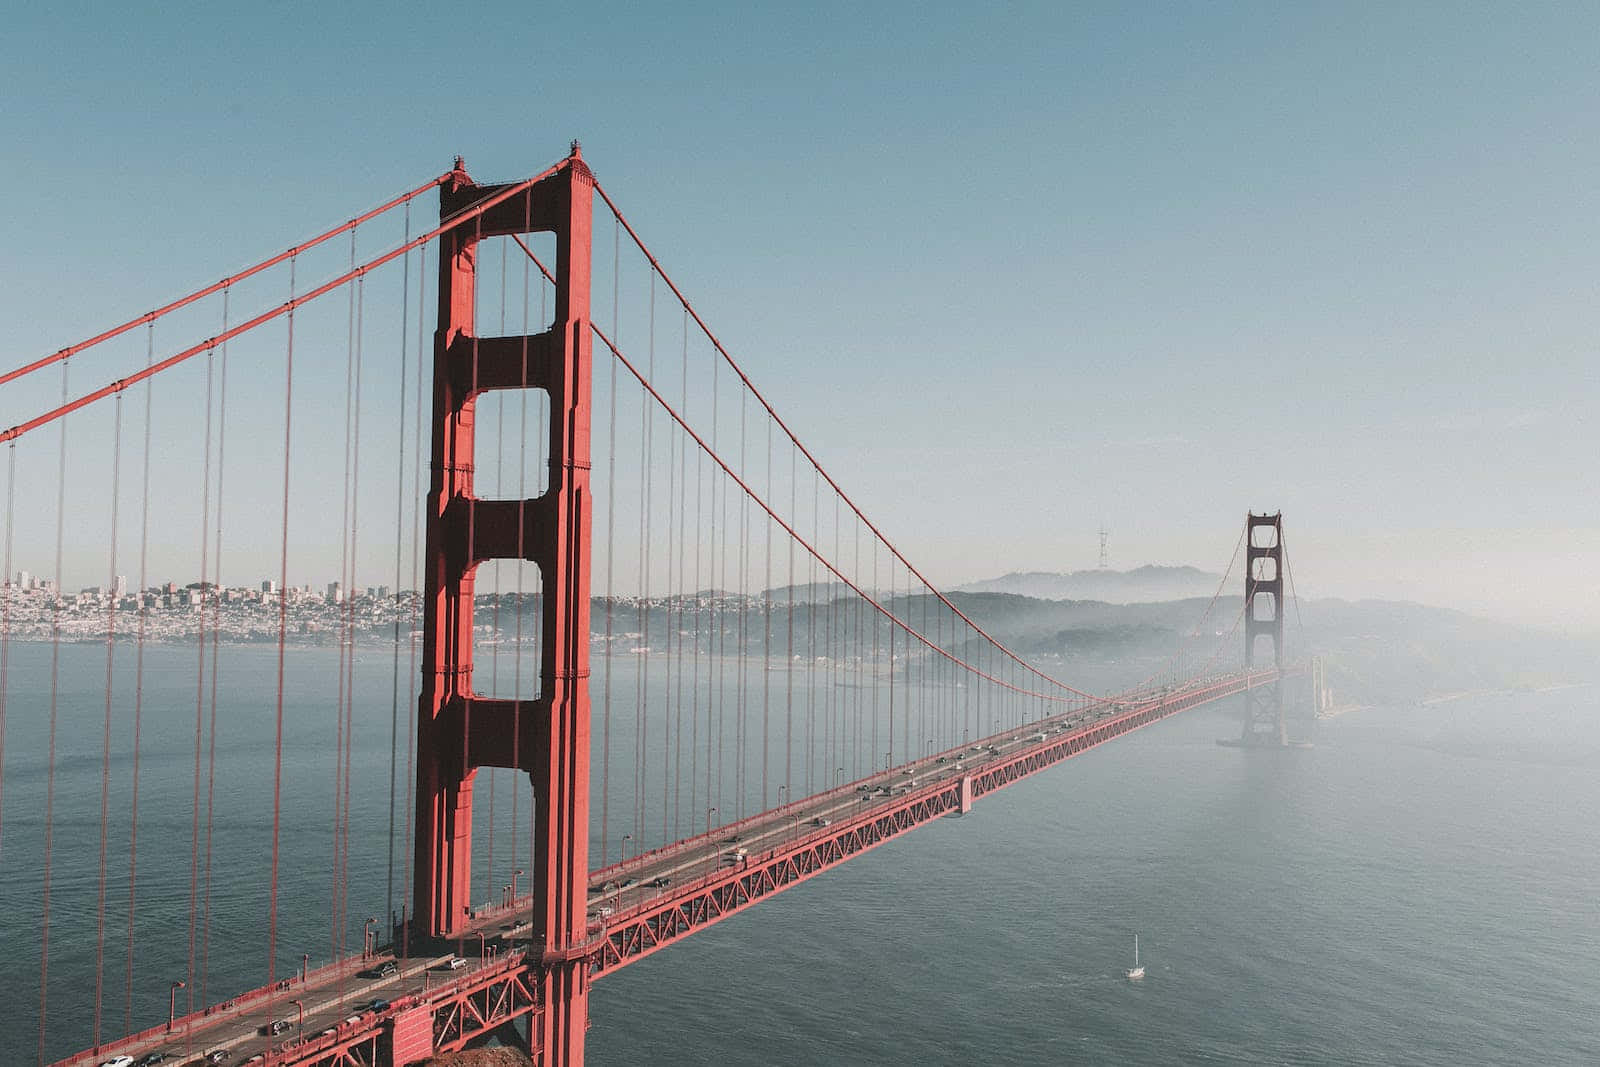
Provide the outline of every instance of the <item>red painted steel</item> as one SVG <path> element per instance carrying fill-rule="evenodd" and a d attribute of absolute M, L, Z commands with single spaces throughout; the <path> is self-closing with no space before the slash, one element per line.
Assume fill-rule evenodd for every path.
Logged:
<path fill-rule="evenodd" d="M 1245 665 L 1247 670 L 1255 665 L 1257 636 L 1267 636 L 1272 644 L 1273 667 L 1282 672 L 1285 610 L 1283 602 L 1284 570 L 1282 514 L 1248 514 L 1245 531 L 1246 551 L 1245 594 L 1243 608 L 1245 624 Z M 1282 686 L 1275 677 L 1272 681 L 1252 688 L 1246 697 L 1246 710 L 1242 724 L 1241 743 L 1284 746 L 1288 743 Z M 1257 545 L 1257 530 L 1267 531 L 1269 543 Z M 1271 606 L 1271 616 L 1260 617 L 1257 606 Z"/>
<path fill-rule="evenodd" d="M 585 916 L 589 812 L 590 412 L 590 251 L 593 179 L 574 143 L 572 155 L 544 179 L 511 187 L 476 186 L 462 173 L 441 188 L 441 216 L 458 217 L 486 202 L 471 226 L 452 226 L 440 239 L 439 315 L 435 343 L 433 479 L 428 501 L 422 694 L 419 708 L 414 932 L 424 938 L 447 938 L 459 934 L 470 917 L 472 790 L 476 768 L 490 766 L 522 769 L 532 777 L 536 813 L 533 862 L 534 940 L 542 957 L 540 997 L 547 1004 L 538 1041 L 556 1064 L 581 1066 L 588 988 Z M 474 571 L 485 560 L 516 557 L 538 563 L 544 582 L 540 696 L 533 700 L 498 700 L 477 696 L 470 685 Z M 545 494 L 532 500 L 490 501 L 473 496 L 473 420 L 476 395 L 491 389 L 543 387 L 550 395 L 550 484 Z M 483 237 L 553 231 L 557 246 L 554 318 L 550 331 L 527 338 L 478 337 L 473 308 L 477 246 Z"/>
<path fill-rule="evenodd" d="M 124 378 L 92 391 L 0 433 L 0 442 L 12 440 L 99 400 L 124 390 L 284 315 L 361 277 L 401 256 L 477 219 L 560 169 L 560 165 L 538 176 L 500 188 L 495 195 L 442 222 L 440 226 L 346 272 L 300 296 L 259 314 L 202 342 L 184 349 Z M 465 181 L 465 173 L 458 174 Z"/>
<path fill-rule="evenodd" d="M 423 655 L 418 727 L 413 943 L 440 942 L 483 927 L 470 908 L 473 785 L 478 767 L 510 767 L 531 776 L 535 808 L 531 895 L 509 905 L 533 912 L 527 940 L 499 937 L 505 955 L 462 972 L 441 973 L 437 985 L 268 1053 L 267 1064 L 408 1064 L 434 1052 L 455 1050 L 525 1017 L 540 1063 L 582 1065 L 589 982 L 934 819 L 965 812 L 986 795 L 1116 737 L 1201 704 L 1244 692 L 1247 740 L 1282 678 L 1282 516 L 1248 516 L 1245 541 L 1259 525 L 1275 529 L 1273 546 L 1249 546 L 1244 673 L 1102 699 L 1059 683 L 991 639 L 994 648 L 1061 693 L 1034 693 L 966 661 L 884 607 L 807 541 L 710 447 L 590 319 L 592 199 L 597 191 L 726 362 L 841 499 L 911 572 L 917 573 L 841 491 L 732 360 L 594 180 L 574 142 L 570 157 L 534 178 L 502 185 L 477 185 L 462 168 L 318 238 L 325 240 L 438 184 L 442 192 L 439 227 L 222 333 L 0 434 L 7 441 L 276 319 L 435 239 L 439 245 L 432 454 L 423 603 Z M 590 873 L 588 866 L 589 790 L 590 435 L 592 343 L 596 337 L 727 476 L 831 574 L 933 653 L 1004 689 L 1067 708 L 1053 716 L 975 743 L 1021 749 L 949 768 L 931 754 L 908 765 L 923 783 L 897 795 L 858 796 L 855 782 Z M 534 561 L 543 577 L 540 696 L 528 700 L 483 698 L 472 689 L 473 593 L 477 566 L 497 558 Z M 488 500 L 474 496 L 475 399 L 486 390 L 543 388 L 550 395 L 550 487 L 536 499 Z M 553 325 L 541 334 L 517 337 L 480 337 L 475 314 L 477 255 L 484 239 L 547 232 L 556 236 L 555 293 Z M 707 858 L 705 872 L 615 915 L 588 911 L 591 886 L 605 885 L 608 873 L 679 851 Z M 179 1022 L 182 1033 L 226 1033 L 239 1005 L 288 996 L 294 982 L 285 980 Z M 295 249 L 41 362 L 54 362 L 295 255 Z M 731 867 L 707 851 L 711 837 L 748 825 L 774 845 L 739 853 Z M 1274 639 L 1274 669 L 1252 672 L 1253 638 L 1266 632 Z M 1274 618 L 1256 620 L 1254 598 L 1271 593 Z M 929 585 L 930 592 L 981 636 L 989 636 Z M 1282 700 L 1276 696 L 1276 731 L 1283 742 Z M 772 831 L 794 814 L 793 835 Z M 801 832 L 802 809 L 818 817 Z"/>

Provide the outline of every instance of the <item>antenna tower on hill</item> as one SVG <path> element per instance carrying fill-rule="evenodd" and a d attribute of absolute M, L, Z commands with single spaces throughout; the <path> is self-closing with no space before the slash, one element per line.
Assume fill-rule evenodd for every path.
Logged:
<path fill-rule="evenodd" d="M 1108 532 L 1103 525 L 1099 531 L 1099 557 L 1098 568 L 1102 570 L 1108 569 Z"/>

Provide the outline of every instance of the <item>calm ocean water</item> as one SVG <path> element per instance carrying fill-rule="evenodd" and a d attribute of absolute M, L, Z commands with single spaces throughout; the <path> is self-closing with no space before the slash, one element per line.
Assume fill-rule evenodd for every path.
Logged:
<path fill-rule="evenodd" d="M 1600 1064 L 1600 689 L 1586 688 L 1536 694 L 1472 697 L 1420 709 L 1366 711 L 1326 723 L 1312 751 L 1244 752 L 1214 745 L 1232 726 L 1220 713 L 1194 712 L 1099 749 L 982 803 L 970 816 L 923 830 L 597 984 L 589 1049 L 592 1064 L 1022 1063 L 1027 1064 Z M 1137 985 L 1121 978 L 1137 930 L 1149 977 Z"/>
<path fill-rule="evenodd" d="M 1420 708 L 1366 710 L 1324 724 L 1314 750 L 1246 753 L 1213 744 L 1235 728 L 1224 711 L 1197 711 L 1133 735 L 984 801 L 971 815 L 924 829 L 595 984 L 589 1051 L 595 1065 L 878 1063 L 1597 1063 L 1600 1048 L 1600 688 L 1476 696 Z M 187 975 L 196 690 L 194 649 L 148 650 L 132 1018 L 136 1029 L 165 1016 L 168 982 Z M 270 776 L 276 659 L 268 649 L 225 650 L 219 718 L 209 959 L 198 958 L 212 1001 L 261 976 L 270 813 L 259 802 Z M 47 1038 L 53 1056 L 89 1043 L 95 971 L 104 648 L 62 648 Z M 13 644 L 0 832 L 1 1043 L 32 1051 L 38 1032 L 38 931 L 50 648 Z M 280 971 L 328 958 L 336 655 L 329 649 L 291 653 L 285 723 L 297 746 L 285 769 Z M 103 1030 L 123 1028 L 131 726 L 132 651 L 117 658 Z M 392 660 L 383 649 L 358 653 L 352 826 L 384 826 L 388 815 Z M 381 835 L 352 841 L 348 944 L 359 952 L 361 920 L 382 914 L 389 894 L 387 844 Z M 499 854 L 482 879 L 485 899 L 513 866 L 509 777 L 498 793 Z M 613 757 L 631 771 L 631 702 L 616 724 Z M 1149 976 L 1139 985 L 1121 979 L 1137 930 Z M 520 794 L 518 839 L 526 836 L 527 798 Z M 619 693 L 635 686 L 618 665 Z"/>

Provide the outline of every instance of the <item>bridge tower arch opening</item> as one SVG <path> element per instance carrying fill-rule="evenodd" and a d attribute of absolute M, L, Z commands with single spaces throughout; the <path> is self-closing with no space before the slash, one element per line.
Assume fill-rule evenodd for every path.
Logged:
<path fill-rule="evenodd" d="M 591 540 L 590 441 L 592 352 L 590 302 L 593 179 L 575 142 L 570 156 L 548 176 L 439 237 L 438 321 L 434 340 L 431 475 L 427 505 L 421 694 L 419 699 L 413 911 L 406 936 L 434 942 L 459 937 L 471 917 L 473 776 L 480 767 L 510 768 L 529 774 L 534 794 L 532 935 L 544 1008 L 536 1041 L 551 1064 L 581 1065 L 588 994 L 586 906 L 588 863 L 590 719 L 588 650 Z M 530 699 L 483 697 L 471 686 L 475 575 L 479 565 L 501 558 L 536 563 L 543 581 L 538 695 Z M 474 416 L 477 397 L 492 390 L 542 389 L 549 397 L 547 485 L 532 499 L 485 499 L 474 494 Z M 482 336 L 475 317 L 478 247 L 485 238 L 553 232 L 556 249 L 553 321 L 545 331 L 525 336 Z M 508 186 L 474 184 L 459 162 L 441 187 L 440 222 L 504 193 Z"/>

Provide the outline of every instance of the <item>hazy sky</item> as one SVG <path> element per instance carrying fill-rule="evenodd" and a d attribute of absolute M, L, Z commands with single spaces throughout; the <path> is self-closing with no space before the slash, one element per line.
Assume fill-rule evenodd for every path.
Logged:
<path fill-rule="evenodd" d="M 11 191 L 0 217 L 0 363 L 13 367 L 234 268 L 446 168 L 456 152 L 484 180 L 532 173 L 582 137 L 587 158 L 788 419 L 892 538 L 944 585 L 1013 570 L 1093 567 L 1103 522 L 1117 567 L 1153 562 L 1222 567 L 1246 509 L 1283 510 L 1303 594 L 1414 598 L 1519 620 L 1600 631 L 1600 522 L 1596 283 L 1600 273 L 1600 14 L 1595 4 L 1151 5 L 662 5 L 656 14 L 602 4 L 409 5 L 29 4 L 6 16 L 0 139 Z"/>

